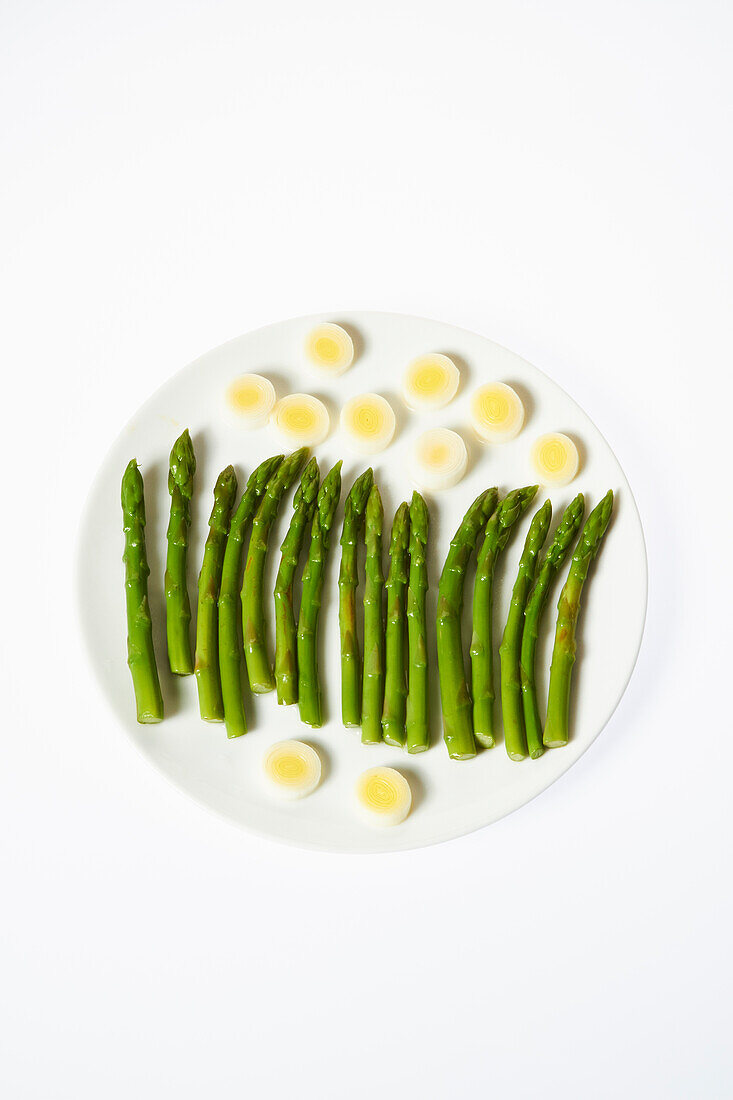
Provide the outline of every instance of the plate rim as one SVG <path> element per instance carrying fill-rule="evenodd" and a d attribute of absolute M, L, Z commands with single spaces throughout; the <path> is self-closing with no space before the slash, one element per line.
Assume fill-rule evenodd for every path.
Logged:
<path fill-rule="evenodd" d="M 122 425 L 105 450 L 89 483 L 77 520 L 73 562 L 73 584 L 76 622 L 91 675 L 114 718 L 116 727 L 141 758 L 178 793 L 229 826 L 257 838 L 298 850 L 325 853 L 338 857 L 359 856 L 388 856 L 454 842 L 490 827 L 528 805 L 565 777 L 568 771 L 580 760 L 606 729 L 625 695 L 636 670 L 646 631 L 649 597 L 649 559 L 646 536 L 640 509 L 624 468 L 607 438 L 584 408 L 554 378 L 523 356 L 481 332 L 437 318 L 389 310 L 356 309 L 352 310 L 342 308 L 331 312 L 319 311 L 285 317 L 237 334 L 205 350 L 178 368 L 157 386 Z M 301 836 L 273 833 L 257 825 L 237 819 L 188 789 L 162 768 L 156 758 L 146 753 L 140 743 L 127 731 L 125 722 L 106 699 L 103 684 L 95 665 L 83 594 L 82 560 L 83 556 L 83 535 L 91 515 L 91 506 L 98 484 L 102 480 L 105 458 L 126 433 L 140 409 L 149 404 L 180 375 L 190 370 L 202 359 L 240 340 L 283 325 L 310 321 L 317 324 L 324 316 L 346 319 L 372 317 L 391 318 L 444 326 L 485 341 L 522 362 L 549 382 L 586 418 L 605 443 L 620 469 L 638 522 L 643 558 L 643 605 L 638 640 L 628 672 L 613 707 L 592 737 L 551 780 L 519 803 L 487 822 L 445 833 L 437 838 L 413 839 L 386 849 L 381 847 L 340 848 Z M 440 749 L 437 740 L 433 748 Z"/>

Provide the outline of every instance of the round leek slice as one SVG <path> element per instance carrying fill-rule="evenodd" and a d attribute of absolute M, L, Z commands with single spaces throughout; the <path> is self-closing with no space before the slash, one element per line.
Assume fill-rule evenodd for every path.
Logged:
<path fill-rule="evenodd" d="M 382 396 L 372 393 L 368 393 L 353 397 L 344 404 L 340 416 L 340 426 L 349 448 L 357 454 L 370 455 L 384 450 L 390 443 L 394 435 L 396 424 L 395 414 L 389 403 Z"/>
<path fill-rule="evenodd" d="M 258 374 L 250 373 L 242 376 L 232 382 L 227 391 L 227 400 L 230 407 L 238 416 L 240 423 L 249 428 L 257 428 L 266 423 L 269 418 L 276 401 L 275 389 L 271 381 L 267 378 Z"/>
<path fill-rule="evenodd" d="M 294 446 L 314 446 L 322 442 L 328 435 L 330 428 L 330 420 L 328 412 L 324 404 L 312 395 L 297 393 L 288 395 L 276 404 L 272 419 L 272 423 L 283 439 Z"/>
<path fill-rule="evenodd" d="M 408 472 L 411 480 L 419 488 L 429 491 L 440 491 L 453 487 L 462 479 L 467 469 L 468 459 L 466 444 L 459 434 L 449 429 L 442 428 L 428 430 L 420 435 L 413 444 L 408 463 Z"/>
<path fill-rule="evenodd" d="M 418 357 L 408 367 L 403 380 L 403 393 L 405 401 L 409 408 L 416 410 L 423 408 L 437 409 L 445 406 L 452 400 L 458 389 L 460 374 L 457 366 L 450 358 L 442 354 L 434 353 Z"/>
<path fill-rule="evenodd" d="M 524 407 L 517 393 L 509 386 L 499 381 L 480 386 L 474 393 L 471 400 L 471 422 L 477 434 L 486 442 L 499 443 L 506 442 L 516 437 L 522 428 L 524 421 Z"/>
<path fill-rule="evenodd" d="M 572 481 L 576 475 L 579 467 L 579 456 L 577 448 L 572 439 L 563 433 L 546 433 L 538 438 L 533 444 L 531 453 L 532 463 L 539 479 L 543 485 L 563 486 Z"/>
<path fill-rule="evenodd" d="M 306 338 L 305 349 L 307 357 L 312 364 L 320 369 L 333 375 L 338 375 L 344 372 L 352 364 L 354 357 L 354 346 L 352 338 L 345 329 L 335 323 L 325 323 L 317 326 L 309 332 Z"/>
<path fill-rule="evenodd" d="M 359 776 L 356 787 L 356 796 L 361 816 L 371 824 L 379 826 L 392 826 L 401 823 L 409 814 L 412 802 L 411 788 L 406 778 L 398 771 L 389 767 L 375 767 L 365 771 Z"/>
<path fill-rule="evenodd" d="M 321 760 L 314 747 L 297 740 L 285 740 L 272 745 L 265 754 L 263 761 L 263 774 L 269 789 L 281 797 L 288 799 L 298 799 L 310 794 L 319 784 L 321 777 Z"/>

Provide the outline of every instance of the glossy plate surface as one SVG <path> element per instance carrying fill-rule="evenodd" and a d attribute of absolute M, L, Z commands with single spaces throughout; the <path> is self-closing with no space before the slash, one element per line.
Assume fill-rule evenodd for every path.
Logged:
<path fill-rule="evenodd" d="M 90 659 L 116 716 L 140 751 L 169 779 L 205 806 L 248 829 L 291 844 L 337 851 L 374 852 L 413 848 L 453 838 L 487 825 L 531 800 L 576 761 L 604 727 L 625 690 L 638 654 L 646 613 L 647 569 L 642 526 L 629 485 L 613 452 L 586 414 L 551 380 L 521 358 L 481 336 L 440 322 L 395 314 L 356 312 L 337 316 L 315 315 L 285 321 L 231 340 L 182 369 L 142 406 L 107 453 L 89 496 L 79 543 L 78 592 Z M 427 427 L 444 426 L 461 432 L 469 449 L 469 472 L 456 488 L 429 498 L 431 517 L 429 620 L 434 623 L 438 575 L 449 541 L 467 505 L 482 488 L 496 484 L 503 490 L 534 481 L 529 455 L 534 438 L 550 430 L 566 432 L 578 443 L 582 467 L 572 485 L 537 495 L 538 504 L 549 494 L 555 507 L 551 535 L 565 505 L 582 489 L 588 511 L 610 487 L 617 494 L 614 518 L 585 592 L 575 673 L 571 743 L 534 761 L 510 762 L 501 743 L 468 762 L 451 762 L 442 743 L 434 646 L 432 637 L 432 748 L 414 757 L 388 746 L 361 746 L 359 732 L 341 727 L 337 584 L 342 508 L 336 514 L 321 617 L 321 669 L 325 690 L 326 723 L 317 731 L 300 724 L 297 708 L 278 707 L 274 694 L 245 700 L 250 733 L 230 742 L 222 725 L 200 722 L 194 678 L 176 679 L 168 673 L 164 639 L 163 579 L 168 512 L 167 461 L 173 441 L 186 425 L 194 441 L 198 463 L 189 566 L 190 590 L 195 619 L 195 587 L 217 473 L 231 461 L 243 482 L 258 462 L 283 448 L 271 428 L 243 431 L 224 401 L 229 382 L 246 371 L 270 376 L 280 397 L 291 391 L 311 392 L 325 401 L 331 416 L 331 434 L 315 451 L 323 474 L 337 458 L 344 458 L 342 501 L 354 478 L 368 464 L 373 465 L 385 505 L 385 553 L 393 509 L 411 494 L 406 462 L 410 441 Z M 151 608 L 167 717 L 157 726 L 138 726 L 126 658 L 120 478 L 130 457 L 138 458 L 145 481 Z M 274 800 L 261 780 L 261 760 L 270 743 L 296 737 L 315 745 L 323 759 L 323 783 L 310 797 L 290 803 Z M 349 455 L 338 432 L 338 411 L 348 396 L 375 391 L 389 399 L 398 418 L 392 446 L 370 460 Z M 378 830 L 362 823 L 356 811 L 354 787 L 360 771 L 383 763 L 400 769 L 412 784 L 414 809 L 403 825 Z M 468 407 L 472 389 L 488 379 L 510 383 L 519 393 L 526 407 L 525 427 L 516 439 L 500 446 L 482 446 L 469 427 Z M 434 413 L 409 413 L 400 396 L 400 379 L 409 361 L 426 352 L 448 353 L 462 370 L 459 391 L 452 404 Z M 332 379 L 307 364 L 302 349 L 307 332 L 320 321 L 337 321 L 353 334 L 358 354 L 347 373 Z M 507 548 L 496 580 L 495 634 L 498 645 L 530 511 Z M 557 602 L 566 567 L 550 596 L 538 656 L 539 687 L 545 693 Z M 267 573 L 268 591 L 272 591 L 281 541 L 290 519 L 292 493 L 285 501 L 272 537 Z M 468 645 L 470 623 L 464 617 L 464 638 Z"/>

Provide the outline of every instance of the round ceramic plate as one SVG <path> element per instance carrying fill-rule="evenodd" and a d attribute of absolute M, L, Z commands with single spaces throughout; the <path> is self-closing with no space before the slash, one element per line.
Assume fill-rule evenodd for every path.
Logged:
<path fill-rule="evenodd" d="M 436 321 L 384 313 L 356 312 L 341 316 L 309 316 L 285 321 L 228 341 L 184 368 L 144 404 L 110 449 L 94 483 L 83 520 L 78 563 L 81 616 L 91 661 L 114 712 L 136 746 L 162 773 L 204 805 L 252 831 L 296 845 L 349 852 L 391 851 L 432 844 L 482 828 L 531 800 L 575 762 L 605 726 L 626 687 L 639 650 L 646 610 L 647 570 L 642 526 L 629 485 L 606 440 L 575 402 L 538 369 L 486 338 Z M 486 486 L 506 489 L 535 481 L 530 462 L 531 441 L 548 430 L 564 431 L 576 440 L 581 456 L 580 472 L 571 486 L 550 491 L 556 520 L 577 491 L 584 491 L 588 510 L 611 487 L 616 495 L 614 517 L 584 593 L 573 687 L 571 742 L 534 760 L 509 761 L 502 741 L 468 761 L 450 761 L 442 740 L 434 636 L 431 640 L 431 749 L 415 757 L 390 746 L 361 746 L 358 731 L 341 726 L 337 583 L 342 509 L 336 513 L 321 614 L 320 667 L 324 690 L 325 722 L 318 730 L 301 725 L 297 707 L 279 707 L 274 694 L 245 699 L 250 731 L 245 737 L 228 741 L 224 726 L 199 720 L 195 678 L 175 678 L 168 671 L 165 644 L 163 582 L 168 514 L 167 463 L 172 443 L 185 426 L 191 431 L 198 462 L 192 522 L 189 581 L 195 621 L 195 591 L 216 475 L 232 462 L 242 483 L 259 461 L 283 449 L 272 428 L 244 431 L 227 407 L 224 395 L 230 382 L 245 371 L 265 374 L 273 381 L 278 397 L 297 390 L 322 397 L 331 414 L 331 434 L 316 451 L 322 475 L 338 457 L 344 459 L 342 502 L 355 477 L 371 462 L 385 503 L 385 538 L 395 507 L 412 494 L 405 463 L 411 440 L 428 426 L 445 426 L 462 433 L 469 451 L 468 474 L 455 489 L 431 497 L 429 622 L 435 621 L 436 587 L 448 544 L 468 504 Z M 166 714 L 161 725 L 138 726 L 126 656 L 120 478 L 131 457 L 138 459 L 145 481 L 150 601 Z M 261 782 L 261 760 L 272 742 L 296 737 L 315 745 L 323 760 L 323 781 L 313 795 L 294 803 L 276 801 Z M 371 460 L 349 455 L 338 430 L 338 410 L 348 397 L 366 391 L 378 391 L 393 404 L 398 428 L 391 447 Z M 363 824 L 356 811 L 353 788 L 362 769 L 385 764 L 399 768 L 412 784 L 413 810 L 403 825 L 379 830 Z M 526 409 L 525 427 L 514 441 L 496 446 L 481 445 L 469 428 L 468 407 L 473 388 L 490 379 L 509 383 L 520 393 Z M 399 394 L 404 367 L 419 354 L 435 351 L 451 356 L 462 372 L 459 393 L 447 408 L 426 414 L 408 412 Z M 351 331 L 358 352 L 353 367 L 340 377 L 329 378 L 305 362 L 302 345 L 311 327 L 324 320 L 338 321 Z M 497 571 L 494 636 L 499 639 L 531 510 L 508 545 Z M 566 566 L 550 596 L 538 656 L 539 695 L 546 693 L 556 605 Z M 290 519 L 291 497 L 284 499 L 267 562 L 267 591 L 272 592 L 281 541 Z M 463 638 L 470 638 L 468 597 Z"/>

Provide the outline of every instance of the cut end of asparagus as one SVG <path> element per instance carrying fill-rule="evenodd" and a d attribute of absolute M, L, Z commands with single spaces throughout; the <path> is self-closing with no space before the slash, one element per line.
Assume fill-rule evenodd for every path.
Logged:
<path fill-rule="evenodd" d="M 275 689 L 275 683 L 274 678 L 270 681 L 259 680 L 255 682 L 250 681 L 250 688 L 254 694 L 267 694 Z"/>
<path fill-rule="evenodd" d="M 375 733 L 366 732 L 362 727 L 361 743 L 365 745 L 380 745 L 384 744 L 381 734 L 379 736 Z"/>
<path fill-rule="evenodd" d="M 383 724 L 383 742 L 393 747 L 401 748 L 404 747 L 405 741 L 403 735 L 402 737 L 398 725 L 394 730 L 392 726 Z"/>
<path fill-rule="evenodd" d="M 495 746 L 495 740 L 492 734 L 479 731 L 475 731 L 475 736 L 477 741 L 483 748 L 490 749 Z"/>
<path fill-rule="evenodd" d="M 174 665 L 172 659 L 169 659 L 170 669 L 171 672 L 174 676 L 181 677 L 189 676 L 193 674 L 194 670 L 192 661 L 179 661 Z"/>

